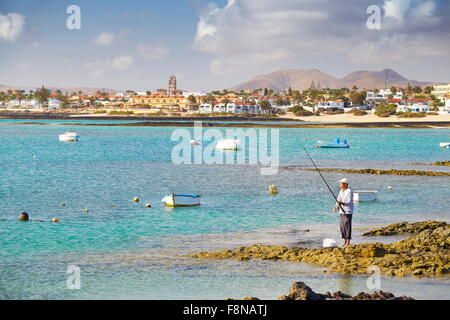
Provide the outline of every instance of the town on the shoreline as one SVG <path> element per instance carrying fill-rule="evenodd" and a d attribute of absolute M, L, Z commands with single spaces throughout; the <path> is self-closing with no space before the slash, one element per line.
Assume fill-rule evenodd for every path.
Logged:
<path fill-rule="evenodd" d="M 83 111 L 89 113 L 113 115 L 125 115 L 142 114 L 152 116 L 166 115 L 171 116 L 194 115 L 209 115 L 220 116 L 237 115 L 275 117 L 289 112 L 296 116 L 301 117 L 350 113 L 356 116 L 371 114 L 384 118 L 394 115 L 400 118 L 420 118 L 429 115 L 439 115 L 450 114 L 450 84 L 422 87 L 409 85 L 405 88 L 385 85 L 383 89 L 373 88 L 369 89 L 356 87 L 339 89 L 321 88 L 320 84 L 312 82 L 309 89 L 301 90 L 290 89 L 280 92 L 265 88 L 235 91 L 190 92 L 177 89 L 177 78 L 171 75 L 168 82 L 168 88 L 142 92 L 131 90 L 120 92 L 107 92 L 99 90 L 93 94 L 48 89 L 43 86 L 34 90 L 23 89 L 0 91 L 0 110 L 28 112 L 56 111 L 60 112 Z"/>

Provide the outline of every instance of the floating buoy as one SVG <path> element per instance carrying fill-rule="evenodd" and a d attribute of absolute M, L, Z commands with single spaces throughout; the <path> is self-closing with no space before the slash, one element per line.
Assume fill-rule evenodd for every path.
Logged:
<path fill-rule="evenodd" d="M 19 217 L 19 220 L 22 221 L 27 221 L 29 220 L 29 216 L 27 212 L 22 212 Z"/>
<path fill-rule="evenodd" d="M 151 208 L 152 207 L 150 203 L 148 203 L 144 206 L 147 208 Z"/>
<path fill-rule="evenodd" d="M 57 218 L 53 218 L 51 221 L 51 222 L 58 223 L 59 221 L 59 219 Z"/>
<path fill-rule="evenodd" d="M 65 206 L 65 203 L 63 202 L 62 201 L 61 206 Z"/>
<path fill-rule="evenodd" d="M 115 204 L 110 205 L 113 207 L 117 207 L 117 205 Z"/>
<path fill-rule="evenodd" d="M 269 193 L 273 195 L 278 194 L 278 191 L 276 186 L 274 185 L 270 185 L 269 188 Z"/>
<path fill-rule="evenodd" d="M 392 186 L 388 186 L 387 188 L 388 190 L 392 190 L 393 189 Z"/>
<path fill-rule="evenodd" d="M 87 213 L 90 211 L 87 209 L 82 209 L 82 212 Z"/>
<path fill-rule="evenodd" d="M 138 202 L 141 200 L 137 197 L 134 197 L 136 198 L 133 198 L 133 202 L 139 203 Z"/>

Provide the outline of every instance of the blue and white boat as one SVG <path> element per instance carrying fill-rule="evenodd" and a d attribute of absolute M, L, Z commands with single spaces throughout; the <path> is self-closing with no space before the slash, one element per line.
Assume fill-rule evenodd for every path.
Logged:
<path fill-rule="evenodd" d="M 318 148 L 350 148 L 350 146 L 345 138 L 342 142 L 339 138 L 336 138 L 334 142 L 335 143 L 328 144 L 324 144 L 324 142 L 322 141 L 318 141 L 317 149 Z"/>
<path fill-rule="evenodd" d="M 170 207 L 188 207 L 199 206 L 200 204 L 200 195 L 198 194 L 176 194 L 172 193 L 170 194 L 165 196 L 162 200 L 165 206 Z"/>

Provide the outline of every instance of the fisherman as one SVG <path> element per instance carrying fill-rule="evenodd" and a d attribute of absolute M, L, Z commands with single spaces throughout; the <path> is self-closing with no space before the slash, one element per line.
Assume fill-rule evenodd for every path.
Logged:
<path fill-rule="evenodd" d="M 344 178 L 340 180 L 340 190 L 335 207 L 333 208 L 333 212 L 339 210 L 340 216 L 340 229 L 342 236 L 344 240 L 343 247 L 350 245 L 352 224 L 352 216 L 354 207 L 353 200 L 353 191 L 349 187 L 349 183 L 348 179 Z"/>

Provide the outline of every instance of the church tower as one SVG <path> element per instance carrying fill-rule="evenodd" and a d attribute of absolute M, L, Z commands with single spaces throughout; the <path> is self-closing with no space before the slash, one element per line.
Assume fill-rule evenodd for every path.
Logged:
<path fill-rule="evenodd" d="M 176 77 L 177 76 L 173 75 L 169 78 L 168 92 L 170 97 L 171 96 L 176 95 L 177 87 L 177 82 Z"/>

